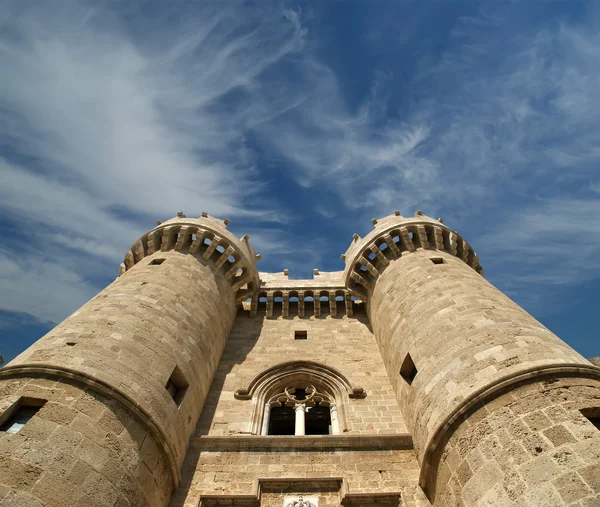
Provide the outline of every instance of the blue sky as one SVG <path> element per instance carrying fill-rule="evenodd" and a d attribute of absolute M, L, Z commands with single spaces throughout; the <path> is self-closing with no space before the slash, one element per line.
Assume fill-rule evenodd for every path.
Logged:
<path fill-rule="evenodd" d="M 587 357 L 600 355 L 596 315 L 600 299 L 600 3 L 575 1 L 395 2 L 389 1 L 229 2 L 84 2 L 1 2 L 0 7 L 0 213 L 0 351 L 8 361 L 113 280 L 126 250 L 142 233 L 181 210 L 191 217 L 204 212 L 231 220 L 230 228 L 240 236 L 246 232 L 262 257 L 260 271 L 290 270 L 291 278 L 310 277 L 314 267 L 329 271 L 343 269 L 341 258 L 355 231 L 362 235 L 372 227 L 369 219 L 400 210 L 407 216 L 420 209 L 460 232 L 477 250 L 488 279 Z"/>

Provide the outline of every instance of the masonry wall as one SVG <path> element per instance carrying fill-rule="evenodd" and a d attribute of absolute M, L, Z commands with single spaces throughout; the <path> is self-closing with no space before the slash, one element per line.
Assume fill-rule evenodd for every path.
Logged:
<path fill-rule="evenodd" d="M 297 317 L 265 319 L 263 307 L 256 318 L 248 318 L 248 312 L 240 312 L 234 324 L 184 464 L 182 485 L 173 498 L 171 507 L 192 506 L 202 494 L 250 494 L 257 478 L 276 478 L 305 477 L 309 478 L 346 477 L 352 492 L 373 492 L 406 490 L 406 505 L 426 505 L 427 501 L 418 488 L 418 465 L 412 449 L 380 451 L 372 449 L 295 449 L 291 446 L 267 450 L 233 451 L 234 447 L 221 451 L 204 449 L 201 444 L 203 438 L 226 437 L 233 439 L 249 435 L 254 406 L 252 400 L 239 400 L 234 397 L 235 390 L 246 387 L 256 375 L 269 368 L 287 361 L 309 360 L 335 368 L 348 377 L 353 385 L 363 387 L 368 395 L 363 399 L 345 399 L 346 419 L 342 426 L 342 435 L 382 435 L 405 434 L 406 428 L 365 313 L 359 309 L 351 319 L 345 316 L 333 318 L 325 313 L 320 319 L 312 316 L 309 308 L 306 319 Z M 294 330 L 307 330 L 308 340 L 294 340 Z M 269 493 L 264 499 L 282 505 L 283 491 L 280 496 Z M 335 492 L 334 499 L 330 505 L 337 505 L 338 496 Z M 322 498 L 323 505 L 328 505 L 325 493 Z M 313 438 L 328 439 L 327 435 Z"/>
<path fill-rule="evenodd" d="M 253 492 L 253 483 L 258 478 L 306 478 L 321 479 L 331 477 L 345 477 L 350 491 L 354 493 L 378 493 L 386 491 L 402 491 L 402 507 L 425 507 L 430 505 L 424 494 L 418 487 L 419 468 L 413 450 L 324 450 L 320 451 L 295 449 L 253 450 L 238 452 L 199 450 L 192 444 L 188 458 L 192 465 L 189 481 L 175 494 L 170 507 L 195 507 L 199 495 L 228 495 L 232 494 L 249 495 Z M 311 489 L 309 485 L 304 488 L 299 488 L 263 495 L 261 506 L 282 505 L 285 494 L 313 494 L 319 496 L 319 506 L 339 506 L 339 492 L 324 491 L 320 488 Z"/>
<path fill-rule="evenodd" d="M 168 462 L 158 443 L 144 424 L 112 399 L 100 395 L 70 382 L 41 377 L 6 380 L 0 383 L 0 413 L 9 407 L 21 396 L 42 397 L 48 400 L 35 416 L 16 434 L 2 433 L 0 437 L 0 506 L 5 507 L 52 507 L 161 506 L 168 502 L 173 488 L 172 477 Z"/>
<path fill-rule="evenodd" d="M 551 365 L 591 365 L 588 361 L 552 333 L 461 260 L 445 252 L 421 249 L 413 253 L 404 252 L 399 259 L 392 261 L 376 282 L 369 304 L 369 314 L 387 369 L 396 389 L 399 402 L 421 458 L 434 433 L 443 420 L 459 408 L 465 399 L 489 385 L 522 372 Z M 400 369 L 408 353 L 419 371 L 410 385 L 400 374 Z M 431 257 L 443 259 L 443 264 L 433 264 Z"/>
<path fill-rule="evenodd" d="M 347 415 L 345 433 L 406 433 L 406 428 L 365 313 L 359 310 L 355 317 L 330 317 L 284 318 L 265 319 L 263 311 L 254 319 L 249 318 L 247 312 L 239 312 L 219 365 L 195 434 L 218 435 L 249 434 L 249 426 L 254 407 L 251 400 L 236 400 L 233 393 L 238 389 L 247 387 L 253 378 L 268 368 L 289 361 L 307 360 L 317 362 L 337 369 L 351 380 L 352 384 L 364 388 L 368 395 L 363 399 L 346 399 L 342 400 Z M 308 340 L 294 340 L 295 330 L 307 330 Z"/>
<path fill-rule="evenodd" d="M 598 406 L 600 399 L 600 381 L 583 378 L 551 378 L 521 386 L 472 411 L 461 424 L 454 428 L 441 456 L 435 505 L 440 507 L 463 505 L 467 507 L 488 505 L 499 506 L 509 505 L 539 507 L 570 505 L 582 507 L 595 507 L 600 505 L 600 432 L 579 410 Z"/>
<path fill-rule="evenodd" d="M 6 394 L 16 398 L 20 385 L 6 377 L 47 376 L 54 379 L 71 378 L 82 392 L 92 391 L 103 394 L 95 399 L 101 411 L 101 403 L 118 404 L 152 431 L 156 445 L 169 460 L 169 467 L 151 470 L 155 481 L 169 490 L 152 496 L 148 503 L 136 503 L 137 495 L 132 493 L 130 504 L 164 506 L 167 502 L 184 458 L 188 441 L 200 413 L 235 315 L 235 301 L 230 282 L 211 262 L 185 252 L 159 251 L 142 259 L 95 297 L 0 371 L 0 384 L 4 384 Z M 176 367 L 189 385 L 178 406 L 165 387 Z M 77 400 L 85 404 L 88 398 L 78 395 L 69 408 L 84 415 L 64 424 L 80 432 L 73 425 L 82 420 L 90 427 L 95 423 L 85 418 L 87 406 L 79 407 Z M 63 477 L 55 477 L 57 491 L 69 489 L 70 483 Z M 0 473 L 0 484 L 13 484 L 12 488 L 17 488 L 5 468 Z M 51 407 L 45 407 L 25 427 L 38 424 Z M 23 460 L 18 449 L 6 451 L 11 462 Z M 65 505 L 47 493 L 45 500 L 50 505 Z M 107 452 L 111 441 L 95 442 Z M 33 397 L 45 398 L 48 389 L 43 390 Z M 112 477 L 112 487 L 118 490 L 117 478 Z M 2 432 L 0 441 L 11 438 Z M 106 500 L 105 506 L 114 505 Z"/>

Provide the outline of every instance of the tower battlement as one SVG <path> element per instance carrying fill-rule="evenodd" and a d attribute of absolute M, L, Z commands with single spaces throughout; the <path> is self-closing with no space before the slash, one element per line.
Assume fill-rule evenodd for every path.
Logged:
<path fill-rule="evenodd" d="M 199 218 L 186 218 L 181 211 L 177 216 L 164 222 L 159 222 L 156 227 L 138 239 L 128 251 L 120 268 L 120 275 L 125 273 L 141 260 L 157 252 L 173 251 L 201 257 L 204 261 L 210 261 L 216 269 L 222 270 L 225 278 L 231 282 L 232 290 L 239 302 L 247 295 L 252 294 L 259 285 L 259 279 L 256 263 L 261 257 L 252 247 L 247 235 L 237 238 L 227 230 L 228 219 L 221 220 L 204 213 Z"/>
<path fill-rule="evenodd" d="M 436 220 L 417 211 L 413 217 L 403 217 L 398 210 L 395 213 L 380 219 L 372 219 L 374 228 L 363 239 L 356 233 L 349 247 L 341 257 L 345 262 L 344 283 L 352 293 L 364 299 L 373 287 L 375 281 L 392 260 L 396 259 L 407 253 L 412 253 L 419 249 L 444 251 L 459 258 L 478 273 L 483 275 L 483 270 L 473 249 L 459 234 L 443 224 L 443 219 Z"/>

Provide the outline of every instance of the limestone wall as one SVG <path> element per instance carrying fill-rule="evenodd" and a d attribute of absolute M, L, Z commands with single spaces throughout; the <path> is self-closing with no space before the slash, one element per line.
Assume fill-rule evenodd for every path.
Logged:
<path fill-rule="evenodd" d="M 0 437 L 0 504 L 4 507 L 49 507 L 162 506 L 169 501 L 173 485 L 168 459 L 145 424 L 112 398 L 106 397 L 66 380 L 60 381 L 39 376 L 35 378 L 23 377 L 0 382 L 0 412 L 8 408 L 20 397 L 44 397 L 48 401 L 33 418 L 16 434 L 3 433 Z"/>
<path fill-rule="evenodd" d="M 344 433 L 403 433 L 407 431 L 379 352 L 365 314 L 358 313 L 355 318 L 349 318 L 344 315 L 336 318 L 330 316 L 318 318 L 287 318 L 265 319 L 264 310 L 255 318 L 248 318 L 248 312 L 240 312 L 229 338 L 195 434 L 224 435 L 249 434 L 251 430 L 251 420 L 254 409 L 254 401 L 235 399 L 235 390 L 246 388 L 254 377 L 269 368 L 290 361 L 313 361 L 336 369 L 349 378 L 353 386 L 363 388 L 367 397 L 350 399 L 347 395 L 342 401 L 346 416 Z M 294 340 L 295 330 L 307 330 L 308 340 Z"/>
<path fill-rule="evenodd" d="M 338 450 L 290 449 L 234 451 L 212 451 L 199 449 L 192 444 L 188 458 L 192 472 L 189 482 L 185 482 L 173 498 L 170 507 L 195 507 L 199 499 L 211 495 L 225 496 L 229 498 L 244 495 L 251 497 L 255 494 L 255 483 L 258 479 L 279 479 L 282 486 L 279 491 L 267 491 L 261 495 L 261 505 L 283 505 L 283 496 L 291 494 L 313 494 L 319 496 L 319 505 L 340 506 L 340 488 L 324 488 L 321 484 L 325 478 L 344 478 L 350 494 L 398 492 L 404 507 L 425 507 L 430 504 L 418 486 L 419 468 L 413 452 L 409 450 Z M 397 503 L 376 503 L 366 502 L 362 505 L 397 505 Z M 304 484 L 295 486 L 294 478 L 305 479 Z M 201 505 L 213 505 L 208 502 Z"/>
<path fill-rule="evenodd" d="M 463 262 L 446 252 L 421 250 L 407 254 L 391 263 L 378 279 L 369 302 L 369 314 L 390 378 L 396 388 L 399 402 L 415 441 L 415 446 L 421 458 L 442 422 L 459 408 L 468 397 L 504 378 L 510 378 L 528 370 L 553 365 L 573 364 L 590 366 L 587 361 Z M 411 385 L 398 373 L 408 353 L 411 357 L 418 371 Z M 443 258 L 443 264 L 434 264 L 430 257 Z"/>
<path fill-rule="evenodd" d="M 154 462 L 130 472 L 139 474 L 132 479 L 144 489 L 148 473 L 161 490 L 138 502 L 138 492 L 126 490 L 124 495 L 129 503 L 119 500 L 117 505 L 165 505 L 180 476 L 180 469 L 190 437 L 201 411 L 236 313 L 236 293 L 256 274 L 248 241 L 232 247 L 233 239 L 216 220 L 206 217 L 193 230 L 194 221 L 175 218 L 176 225 L 163 225 L 138 241 L 128 254 L 121 276 L 99 294 L 0 371 L 0 386 L 16 400 L 21 380 L 31 377 L 43 377 L 54 380 L 69 379 L 83 392 L 95 392 L 98 412 L 103 402 L 114 413 L 117 405 L 141 425 L 148 436 L 142 445 L 134 434 L 129 437 L 140 444 L 138 462 L 143 463 L 144 446 L 158 449 L 167 466 L 157 467 Z M 78 431 L 84 434 L 82 423 L 91 428 L 100 422 L 86 412 L 84 397 L 76 396 L 70 407 L 75 413 L 74 420 L 59 421 L 67 432 Z M 108 437 L 102 446 L 100 436 L 94 442 L 108 453 L 106 466 L 116 470 L 122 465 L 119 456 L 109 452 L 111 441 Z M 56 491 L 71 487 L 66 478 L 58 477 L 50 466 L 41 477 L 54 474 Z M 3 457 L 13 462 L 26 459 L 21 456 L 22 446 L 16 449 L 5 448 Z M 0 474 L 0 483 L 22 491 L 5 468 Z M 47 404 L 25 427 L 36 426 L 53 408 Z M 40 498 L 48 505 L 65 505 L 48 489 Z M 116 492 L 121 489 L 118 474 L 110 475 L 100 472 Z M 97 471 L 95 457 L 86 454 L 78 458 Z M 120 427 L 115 426 L 116 436 L 130 430 L 124 422 Z M 36 437 L 33 433 L 26 445 L 37 447 Z M 46 389 L 33 397 L 48 399 Z M 236 281 L 235 270 L 242 270 L 242 279 Z M 10 437 L 2 432 L 0 442 Z M 97 505 L 114 505 L 108 501 Z"/>
<path fill-rule="evenodd" d="M 567 377 L 543 380 L 521 386 L 473 410 L 461 424 L 455 426 L 441 456 L 435 505 L 443 507 L 457 505 L 471 506 L 488 505 L 498 506 L 513 505 L 539 507 L 570 505 L 593 507 L 600 505 L 600 432 L 579 410 L 598 405 L 600 382 L 584 378 Z"/>
<path fill-rule="evenodd" d="M 230 335 L 183 468 L 183 482 L 173 498 L 171 507 L 194 506 L 199 498 L 214 495 L 252 495 L 257 481 L 279 478 L 285 483 L 279 494 L 270 490 L 262 496 L 261 505 L 281 505 L 283 496 L 291 493 L 313 491 L 324 505 L 340 505 L 339 487 L 330 493 L 321 485 L 296 487 L 288 482 L 293 478 L 322 480 L 337 477 L 346 480 L 351 493 L 380 493 L 393 491 L 402 492 L 404 505 L 428 505 L 427 500 L 418 487 L 418 467 L 406 428 L 365 313 L 359 309 L 351 319 L 341 312 L 335 318 L 330 315 L 282 318 L 280 309 L 275 309 L 276 318 L 266 318 L 264 305 L 255 318 L 249 318 L 249 311 L 240 311 Z M 366 396 L 353 398 L 347 394 L 336 402 L 345 407 L 342 434 L 338 436 L 274 437 L 252 436 L 252 417 L 256 409 L 255 399 L 236 399 L 236 391 L 247 388 L 255 377 L 270 368 L 289 362 L 311 362 L 335 369 L 348 378 L 353 387 L 364 389 Z M 376 446 L 388 445 L 397 436 L 410 444 L 404 449 L 376 450 Z M 295 330 L 307 331 L 307 340 L 294 340 Z M 221 442 L 219 449 L 210 449 L 211 441 Z M 383 443 L 377 437 L 391 437 Z M 261 443 L 251 439 L 262 439 Z"/>

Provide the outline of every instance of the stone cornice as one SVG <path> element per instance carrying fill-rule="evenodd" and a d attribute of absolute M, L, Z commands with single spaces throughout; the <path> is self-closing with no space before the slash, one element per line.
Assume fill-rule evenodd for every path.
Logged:
<path fill-rule="evenodd" d="M 279 492 L 284 491 L 312 490 L 316 488 L 322 490 L 338 491 L 340 505 L 367 505 L 371 504 L 380 505 L 389 504 L 396 507 L 401 501 L 401 491 L 379 491 L 367 493 L 351 493 L 346 479 L 342 477 L 318 477 L 310 478 L 290 477 L 288 478 L 259 478 L 254 481 L 252 487 L 252 493 L 227 495 L 223 494 L 215 494 L 201 495 L 197 500 L 196 507 L 201 507 L 217 505 L 234 505 L 259 507 L 261 503 L 261 496 L 263 492 L 275 491 Z"/>
<path fill-rule="evenodd" d="M 227 230 L 228 220 L 222 221 L 204 214 L 198 218 L 188 218 L 180 216 L 162 223 L 138 239 L 132 246 L 125 256 L 124 260 L 120 267 L 120 276 L 125 273 L 144 258 L 157 252 L 175 251 L 200 257 L 206 261 L 212 261 L 216 269 L 222 270 L 225 278 L 229 280 L 238 302 L 253 294 L 259 288 L 259 279 L 256 263 L 260 256 L 256 254 L 250 243 L 247 234 L 239 239 Z"/>
<path fill-rule="evenodd" d="M 339 449 L 368 450 L 413 449 L 412 436 L 407 433 L 381 434 L 376 435 L 362 434 L 292 436 L 267 436 L 247 435 L 225 436 L 199 436 L 190 438 L 190 445 L 196 448 L 204 450 L 227 451 L 243 451 L 251 449 L 280 450 L 316 450 Z"/>

